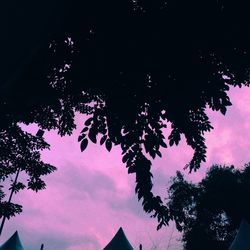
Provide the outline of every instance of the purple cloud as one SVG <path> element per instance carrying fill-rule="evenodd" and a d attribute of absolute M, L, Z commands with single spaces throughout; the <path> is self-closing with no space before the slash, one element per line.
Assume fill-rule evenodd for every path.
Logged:
<path fill-rule="evenodd" d="M 53 131 L 45 133 L 45 137 L 51 145 L 51 150 L 42 153 L 44 161 L 57 165 L 58 171 L 46 177 L 47 189 L 36 194 L 30 191 L 25 191 L 15 196 L 13 200 L 23 205 L 24 212 L 20 215 L 6 223 L 1 241 L 5 241 L 17 228 L 24 246 L 28 250 L 38 249 L 43 242 L 46 250 L 77 250 L 81 249 L 98 250 L 103 248 L 112 238 L 121 225 L 132 245 L 137 248 L 141 242 L 146 250 L 155 245 L 159 249 L 165 249 L 173 229 L 172 225 L 157 232 L 156 230 L 157 222 L 144 213 L 134 193 L 135 183 L 134 185 L 135 176 L 127 174 L 127 170 L 121 160 L 119 147 L 114 147 L 110 154 L 105 148 L 90 143 L 88 149 L 82 154 L 77 139 L 82 123 L 82 117 L 78 115 L 76 119 L 78 128 L 72 136 L 61 138 Z M 231 100 L 233 104 L 229 109 L 226 116 L 210 111 L 208 113 L 214 127 L 213 131 L 206 135 L 208 149 L 207 160 L 198 171 L 189 175 L 185 172 L 186 177 L 193 181 L 199 181 L 204 175 L 208 167 L 215 163 L 222 164 L 233 164 L 239 167 L 250 160 L 250 153 L 248 149 L 250 145 L 250 135 L 248 131 L 250 127 L 250 89 L 235 89 L 230 91 Z M 184 165 L 192 158 L 192 151 L 183 140 L 178 147 L 169 148 L 163 152 L 163 157 L 153 161 L 154 187 L 154 192 L 166 198 L 169 178 L 175 174 L 176 170 L 183 170 Z M 181 250 L 181 244 L 178 240 L 180 236 L 175 229 L 170 244 L 169 250 Z M 29 131 L 36 132 L 37 126 L 29 126 Z"/>

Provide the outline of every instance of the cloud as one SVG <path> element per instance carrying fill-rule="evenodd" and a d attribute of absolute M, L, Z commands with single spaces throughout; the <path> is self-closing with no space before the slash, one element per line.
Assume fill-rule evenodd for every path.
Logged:
<path fill-rule="evenodd" d="M 229 107 L 226 116 L 224 116 L 217 112 L 208 112 L 210 118 L 214 127 L 214 130 L 206 136 L 208 148 L 207 161 L 206 165 L 215 163 L 233 165 L 240 167 L 250 160 L 250 153 L 248 149 L 250 145 L 250 135 L 249 131 L 250 123 L 250 106 L 246 106 L 249 102 L 250 92 L 250 88 L 245 88 L 239 89 L 235 88 L 229 92 L 231 100 L 233 106 Z"/>
<path fill-rule="evenodd" d="M 158 245 L 159 249 L 166 249 L 172 230 L 172 225 L 157 232 L 156 230 L 157 222 L 144 212 L 134 193 L 135 183 L 135 175 L 127 175 L 127 171 L 121 160 L 119 147 L 114 147 L 110 153 L 103 147 L 90 143 L 87 150 L 81 154 L 77 139 L 81 126 L 83 117 L 77 115 L 76 119 L 78 127 L 72 136 L 60 138 L 55 131 L 45 133 L 46 140 L 51 144 L 51 151 L 43 151 L 43 160 L 57 166 L 58 170 L 45 178 L 47 189 L 37 193 L 26 191 L 22 192 L 14 197 L 14 201 L 23 204 L 24 211 L 21 215 L 7 222 L 1 240 L 7 239 L 18 228 L 24 247 L 28 250 L 38 249 L 43 242 L 46 250 L 76 250 L 81 249 L 100 250 L 110 241 L 120 226 L 124 228 L 126 235 L 136 249 L 141 242 L 146 250 L 153 245 Z M 201 169 L 190 175 L 185 170 L 185 175 L 189 180 L 198 181 L 205 175 L 206 169 L 214 163 L 225 164 L 235 164 L 238 168 L 250 160 L 250 135 L 249 131 L 250 125 L 250 89 L 243 89 L 230 91 L 231 98 L 234 105 L 229 108 L 226 116 L 210 111 L 208 113 L 214 127 L 213 131 L 206 135 L 208 149 L 207 162 L 203 164 Z M 182 170 L 186 163 L 190 161 L 193 153 L 191 148 L 187 146 L 184 138 L 178 147 L 172 147 L 163 151 L 163 157 L 153 161 L 152 169 L 154 176 L 154 192 L 165 198 L 167 194 L 167 186 L 171 176 L 175 175 L 176 170 Z M 179 235 L 176 231 L 169 250 L 182 249 L 177 239 Z M 35 125 L 28 128 L 34 133 L 38 130 Z"/>

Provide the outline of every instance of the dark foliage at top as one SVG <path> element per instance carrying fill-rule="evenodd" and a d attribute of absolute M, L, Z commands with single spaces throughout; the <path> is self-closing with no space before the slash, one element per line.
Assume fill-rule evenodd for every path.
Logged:
<path fill-rule="evenodd" d="M 227 167 L 215 165 L 209 169 L 204 179 L 196 185 L 185 180 L 183 175 L 179 172 L 172 180 L 169 190 L 169 199 L 168 204 L 170 216 L 176 223 L 177 229 L 183 232 L 183 236 L 182 240 L 184 244 L 184 249 L 189 250 L 196 250 L 200 249 L 209 250 L 227 250 L 231 244 L 241 221 L 244 218 L 250 221 L 250 203 L 248 198 L 250 194 L 250 164 L 246 164 L 243 170 L 237 170 L 232 166 Z"/>
<path fill-rule="evenodd" d="M 112 1 L 91 0 L 93 1 L 54 1 L 47 12 L 44 7 L 42 13 L 35 9 L 30 0 L 22 10 L 25 15 L 12 25 L 23 29 L 23 34 L 14 38 L 27 50 L 31 47 L 30 57 L 18 67 L 13 67 L 14 77 L 2 84 L 0 93 L 1 125 L 3 130 L 11 123 L 21 121 L 28 124 L 34 122 L 44 129 L 58 129 L 61 135 L 70 134 L 75 127 L 74 120 L 74 111 L 89 115 L 79 139 L 82 151 L 86 148 L 89 140 L 96 144 L 98 134 L 101 134 L 101 142 L 110 151 L 113 145 L 120 145 L 122 149 L 122 159 L 130 173 L 136 174 L 136 191 L 145 211 L 152 214 L 159 220 L 159 228 L 169 222 L 169 212 L 159 197 L 155 197 L 151 191 L 152 187 L 151 159 L 161 155 L 161 149 L 179 143 L 181 134 L 185 136 L 187 143 L 194 149 L 194 156 L 186 166 L 190 171 L 197 170 L 206 158 L 206 147 L 203 132 L 210 131 L 212 127 L 205 112 L 206 106 L 224 114 L 231 103 L 226 92 L 230 86 L 248 85 L 249 73 L 249 23 L 248 18 L 249 8 L 245 1 L 212 0 L 198 1 L 128 0 Z M 167 121 L 171 123 L 172 132 L 166 141 L 162 131 Z M 46 16 L 43 29 L 39 29 L 39 16 Z M 27 22 L 29 17 L 35 22 Z M 20 65 L 18 60 L 17 62 L 10 65 Z M 14 13 L 13 20 L 18 17 Z M 49 2 L 45 1 L 44 6 Z"/>

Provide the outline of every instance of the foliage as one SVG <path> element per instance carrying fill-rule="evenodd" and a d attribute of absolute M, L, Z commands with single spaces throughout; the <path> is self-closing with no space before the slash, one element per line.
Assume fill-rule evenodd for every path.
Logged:
<path fill-rule="evenodd" d="M 49 147 L 42 137 L 34 136 L 24 131 L 16 124 L 11 124 L 4 130 L 0 130 L 0 178 L 1 184 L 5 183 L 5 190 L 7 182 L 11 184 L 9 189 L 11 193 L 16 193 L 26 188 L 36 191 L 38 191 L 45 188 L 46 184 L 41 177 L 55 171 L 55 167 L 49 164 L 44 163 L 40 158 L 40 151 Z M 0 218 L 4 216 L 8 219 L 18 213 L 19 214 L 22 210 L 22 206 L 14 203 L 10 202 L 10 198 L 6 201 L 6 194 L 4 191 L 2 184 L 0 187 Z M 26 184 L 15 180 L 16 176 L 23 172 L 26 172 L 28 179 Z"/>
<path fill-rule="evenodd" d="M 210 168 L 202 181 L 196 184 L 186 181 L 182 173 L 178 172 L 172 180 L 168 191 L 169 195 L 168 205 L 170 216 L 175 222 L 178 230 L 183 232 L 183 236 L 182 240 L 184 244 L 184 249 L 188 250 L 209 249 L 219 250 L 228 249 L 233 240 L 242 218 L 250 219 L 250 203 L 247 201 L 250 194 L 250 185 L 249 178 L 250 164 L 246 164 L 243 170 L 238 170 L 231 166 L 221 166 L 215 165 Z"/>
<path fill-rule="evenodd" d="M 204 133 L 213 129 L 205 112 L 206 107 L 224 114 L 231 103 L 227 93 L 230 86 L 249 86 L 249 23 L 247 18 L 249 9 L 244 1 L 215 0 L 195 1 L 134 0 L 108 1 L 91 0 L 93 1 L 59 1 L 58 6 L 66 16 L 56 19 L 57 27 L 53 21 L 46 26 L 48 33 L 42 33 L 39 45 L 33 55 L 6 86 L 1 87 L 0 110 L 1 126 L 5 127 L 10 121 L 30 123 L 34 122 L 44 129 L 58 129 L 60 135 L 71 134 L 74 127 L 74 112 L 90 115 L 79 137 L 80 146 L 82 151 L 87 147 L 89 141 L 97 143 L 97 134 L 101 135 L 101 143 L 111 152 L 113 145 L 119 145 L 122 149 L 122 159 L 129 172 L 136 175 L 136 192 L 142 201 L 144 210 L 158 219 L 160 227 L 167 224 L 170 218 L 168 209 L 164 206 L 160 197 L 155 197 L 152 192 L 151 160 L 161 155 L 162 149 L 179 143 L 181 135 L 185 136 L 187 144 L 193 148 L 194 156 L 186 166 L 190 171 L 197 170 L 206 158 L 206 148 Z M 167 122 L 171 123 L 171 134 L 167 139 L 162 135 Z M 19 40 L 29 44 L 36 39 L 28 33 Z M 35 12 L 30 6 L 25 17 Z M 22 19 L 18 21 L 17 25 L 22 25 Z"/>

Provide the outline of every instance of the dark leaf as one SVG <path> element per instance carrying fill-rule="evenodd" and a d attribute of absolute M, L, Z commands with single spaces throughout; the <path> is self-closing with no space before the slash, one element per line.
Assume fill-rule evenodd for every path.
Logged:
<path fill-rule="evenodd" d="M 156 153 L 159 157 L 163 157 L 162 156 L 161 152 L 157 150 Z"/>
<path fill-rule="evenodd" d="M 136 172 L 136 170 L 134 166 L 127 166 L 128 168 L 128 173 L 131 174 Z"/>
<path fill-rule="evenodd" d="M 173 146 L 174 142 L 174 140 L 172 139 L 169 140 L 169 145 L 172 146 Z"/>
<path fill-rule="evenodd" d="M 88 131 L 88 127 L 84 127 L 81 132 L 82 133 L 84 133 Z"/>
<path fill-rule="evenodd" d="M 88 144 L 88 140 L 86 138 L 82 140 L 80 146 L 81 152 L 83 152 L 86 148 Z"/>
<path fill-rule="evenodd" d="M 97 142 L 96 137 L 97 136 L 93 129 L 90 129 L 89 134 L 88 135 L 90 140 L 94 143 L 96 143 Z"/>
<path fill-rule="evenodd" d="M 112 143 L 110 139 L 107 139 L 105 145 L 107 150 L 110 152 L 112 148 Z"/>
<path fill-rule="evenodd" d="M 122 162 L 125 163 L 126 163 L 129 157 L 129 154 L 125 154 L 122 158 Z"/>
<path fill-rule="evenodd" d="M 81 134 L 78 138 L 78 142 L 79 142 L 86 137 L 86 134 Z"/>
<path fill-rule="evenodd" d="M 227 110 L 228 109 L 224 106 L 222 106 L 220 110 L 223 115 L 225 115 Z"/>
<path fill-rule="evenodd" d="M 156 155 L 156 152 L 154 150 L 150 150 L 149 152 L 150 156 L 154 159 Z"/>
<path fill-rule="evenodd" d="M 165 148 L 167 148 L 167 144 L 163 141 L 160 141 L 160 145 Z"/>
<path fill-rule="evenodd" d="M 92 117 L 90 118 L 89 118 L 85 121 L 85 125 L 88 126 L 92 123 L 93 119 Z"/>
<path fill-rule="evenodd" d="M 100 143 L 100 145 L 103 145 L 107 138 L 107 135 L 105 135 L 101 138 Z"/>

